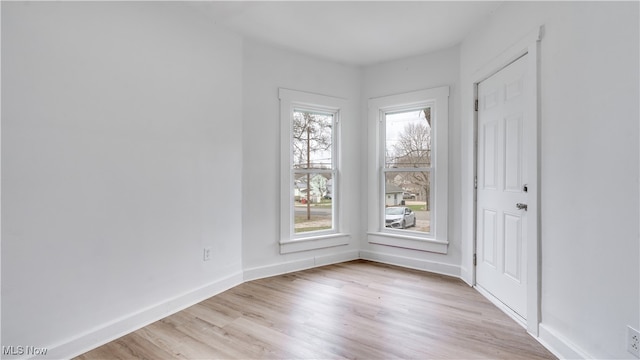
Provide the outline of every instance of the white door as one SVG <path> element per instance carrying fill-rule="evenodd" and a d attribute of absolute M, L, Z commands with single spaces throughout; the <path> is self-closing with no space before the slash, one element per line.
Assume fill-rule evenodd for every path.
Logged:
<path fill-rule="evenodd" d="M 528 213 L 524 207 L 527 203 L 526 151 L 532 151 L 526 148 L 524 138 L 525 132 L 533 120 L 526 114 L 525 89 L 525 76 L 527 60 L 525 55 L 489 78 L 478 84 L 478 138 L 477 161 L 477 215 L 476 254 L 477 258 L 476 279 L 477 284 L 507 306 L 521 317 L 526 320 L 527 302 L 527 276 L 526 272 L 527 228 Z"/>

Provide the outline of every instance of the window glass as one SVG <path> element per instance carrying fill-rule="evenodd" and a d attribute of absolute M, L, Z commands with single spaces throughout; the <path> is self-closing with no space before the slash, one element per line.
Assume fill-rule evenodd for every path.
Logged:
<path fill-rule="evenodd" d="M 294 205 L 294 233 L 301 233 L 331 229 L 333 228 L 333 203 L 332 190 L 333 186 L 331 173 L 308 173 L 295 173 L 294 178 Z"/>
<path fill-rule="evenodd" d="M 385 141 L 384 160 L 384 187 L 385 227 L 389 228 L 430 233 L 432 220 L 430 207 L 432 186 L 431 181 L 432 163 L 431 159 L 432 145 L 431 106 L 423 108 L 392 112 L 384 114 Z"/>
<path fill-rule="evenodd" d="M 280 250 L 282 254 L 344 245 L 349 243 L 350 239 L 348 235 L 340 232 L 339 202 L 340 198 L 339 159 L 339 134 L 342 110 L 348 102 L 344 99 L 306 92 L 279 88 L 281 131 L 281 155 Z"/>
<path fill-rule="evenodd" d="M 333 132 L 334 114 L 298 109 L 294 109 L 292 117 L 293 178 L 294 206 L 294 234 L 334 229 L 332 204 L 333 200 L 332 194 L 333 186 L 332 182 L 334 166 L 333 156 L 334 150 L 333 144 L 334 140 Z"/>
<path fill-rule="evenodd" d="M 439 87 L 373 98 L 368 100 L 369 119 L 368 146 L 367 211 L 367 239 L 369 243 L 446 254 L 448 247 L 447 233 L 448 229 L 448 105 L 449 87 Z"/>
<path fill-rule="evenodd" d="M 423 109 L 391 113 L 385 114 L 385 132 L 386 136 L 385 147 L 385 167 L 390 168 L 413 167 L 431 167 L 431 108 L 428 107 Z"/>
<path fill-rule="evenodd" d="M 314 113 L 309 111 L 299 110 L 293 112 L 292 136 L 293 148 L 293 169 L 331 169 L 333 164 L 332 159 L 332 149 L 333 139 L 332 135 L 333 121 L 333 114 Z"/>

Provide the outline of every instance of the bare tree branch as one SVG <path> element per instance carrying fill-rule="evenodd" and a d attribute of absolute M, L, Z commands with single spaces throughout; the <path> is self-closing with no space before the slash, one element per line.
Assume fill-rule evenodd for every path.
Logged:
<path fill-rule="evenodd" d="M 389 149 L 390 153 L 386 154 L 387 166 L 398 168 L 398 173 L 394 172 L 396 181 L 396 185 L 403 186 L 411 185 L 419 187 L 424 195 L 428 211 L 430 208 L 430 171 L 410 172 L 401 172 L 402 168 L 431 168 L 432 161 L 431 154 L 432 141 L 431 140 L 431 113 L 430 108 L 425 108 L 423 112 L 425 116 L 425 122 L 412 122 L 406 125 L 395 144 Z"/>

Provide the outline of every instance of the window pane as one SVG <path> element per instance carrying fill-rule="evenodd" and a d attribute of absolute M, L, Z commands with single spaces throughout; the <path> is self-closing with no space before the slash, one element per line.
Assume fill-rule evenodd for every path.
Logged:
<path fill-rule="evenodd" d="M 294 173 L 294 232 L 299 233 L 331 229 L 333 228 L 333 183 L 331 173 L 306 173 L 308 174 Z"/>
<path fill-rule="evenodd" d="M 385 115 L 386 134 L 385 149 L 385 168 L 395 168 L 418 167 L 420 168 L 431 167 L 431 107 L 425 109 L 393 113 L 389 113 Z"/>
<path fill-rule="evenodd" d="M 405 229 L 427 233 L 431 233 L 431 225 L 432 221 L 431 212 L 431 185 L 430 183 L 431 175 L 430 171 L 387 171 L 385 175 L 385 226 L 388 228 Z"/>
<path fill-rule="evenodd" d="M 332 169 L 332 142 L 333 114 L 328 114 L 295 110 L 293 114 L 293 127 L 292 131 L 293 153 L 293 169 Z"/>

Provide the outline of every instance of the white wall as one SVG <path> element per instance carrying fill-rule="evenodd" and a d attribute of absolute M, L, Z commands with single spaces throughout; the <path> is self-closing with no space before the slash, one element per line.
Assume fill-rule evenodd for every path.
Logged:
<path fill-rule="evenodd" d="M 459 47 L 359 69 L 273 47 L 227 33 L 178 3 L 2 3 L 2 345 L 53 347 L 53 357 L 65 358 L 188 304 L 245 279 L 351 258 L 361 252 L 382 260 L 465 276 L 472 255 L 471 128 L 472 87 L 469 79 L 474 72 L 539 25 L 546 24 L 546 33 L 541 45 L 542 83 L 542 334 L 562 355 L 625 359 L 625 325 L 640 328 L 640 292 L 638 224 L 640 217 L 638 111 L 638 3 L 506 3 Z M 367 98 L 450 85 L 450 160 L 449 253 L 444 255 L 366 244 Z M 350 104 L 344 111 L 342 153 L 343 231 L 353 236 L 349 246 L 279 255 L 279 87 L 347 98 Z M 202 247 L 213 248 L 213 260 L 202 262 Z"/>
<path fill-rule="evenodd" d="M 443 86 L 450 86 L 449 109 L 449 176 L 448 251 L 447 255 L 367 243 L 366 237 L 361 238 L 361 248 L 366 257 L 378 260 L 459 276 L 460 254 L 460 199 L 458 190 L 460 186 L 460 143 L 459 136 L 460 132 L 459 111 L 460 102 L 459 73 L 459 47 L 453 47 L 438 52 L 365 67 L 363 72 L 362 91 L 363 110 L 365 115 L 360 119 L 363 129 L 369 128 L 367 106 L 368 99 Z M 361 172 L 367 175 L 368 141 L 373 141 L 369 133 L 362 131 Z M 361 209 L 368 209 L 367 189 L 363 187 L 361 194 Z M 367 211 L 362 211 L 362 232 L 366 233 Z"/>
<path fill-rule="evenodd" d="M 360 101 L 360 70 L 356 67 L 343 65 L 280 49 L 247 39 L 244 44 L 243 81 L 243 140 L 244 144 L 243 163 L 243 189 L 242 193 L 243 215 L 243 262 L 248 279 L 357 256 L 358 240 L 361 236 L 359 194 L 363 182 L 359 171 L 360 139 L 361 127 L 359 107 Z M 350 245 L 323 249 L 280 255 L 279 243 L 280 239 L 280 121 L 278 91 L 279 87 L 347 99 L 348 105 L 341 113 L 341 144 L 340 200 L 341 232 L 352 235 Z"/>
<path fill-rule="evenodd" d="M 554 346 L 560 355 L 568 357 L 584 356 L 595 358 L 632 358 L 626 350 L 626 326 L 631 325 L 637 329 L 640 324 L 639 251 L 638 235 L 639 117 L 639 3 L 588 2 L 542 3 L 507 3 L 466 39 L 461 48 L 462 104 L 472 104 L 472 74 L 521 38 L 541 25 L 546 26 L 541 45 L 541 184 L 542 317 L 541 338 Z M 462 107 L 462 147 L 463 175 L 471 173 L 472 108 Z M 463 187 L 463 242 L 463 266 L 469 263 L 472 248 L 470 187 Z"/>
<path fill-rule="evenodd" d="M 210 296 L 219 281 L 224 287 L 242 280 L 241 246 L 242 80 L 242 38 L 213 27 L 182 5 L 166 3 L 2 3 L 2 345 L 49 347 L 52 359 L 74 355 L 57 347 L 75 341 L 73 352 L 82 346 L 91 347 L 113 335 L 131 330 L 126 324 L 137 325 L 193 301 Z M 213 247 L 212 261 L 202 262 L 203 246 Z M 124 328 L 110 328 L 115 322 Z"/>

